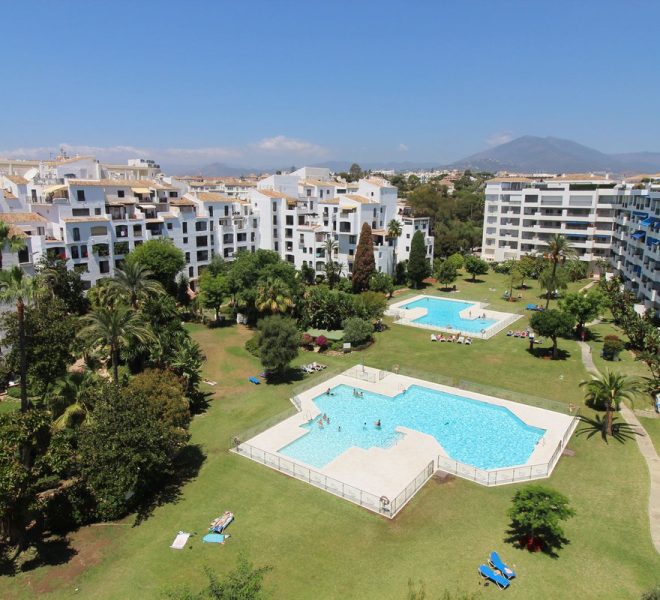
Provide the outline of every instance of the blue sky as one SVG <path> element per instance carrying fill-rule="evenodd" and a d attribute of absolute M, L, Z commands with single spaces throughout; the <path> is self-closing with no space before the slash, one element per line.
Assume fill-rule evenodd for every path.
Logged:
<path fill-rule="evenodd" d="M 660 150 L 660 49 L 656 41 L 660 3 L 652 1 L 518 1 L 492 0 L 376 2 L 212 1 L 20 1 L 3 6 L 0 120 L 0 155 L 43 156 L 64 143 L 70 151 L 93 152 L 104 159 L 146 154 L 165 162 L 202 165 L 212 161 L 261 166 L 313 163 L 329 159 L 372 161 L 451 161 L 523 134 L 563 136 L 607 152 Z"/>

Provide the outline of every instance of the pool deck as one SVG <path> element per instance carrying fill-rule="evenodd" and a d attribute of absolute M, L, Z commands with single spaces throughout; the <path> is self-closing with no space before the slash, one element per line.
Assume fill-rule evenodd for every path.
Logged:
<path fill-rule="evenodd" d="M 322 468 L 317 468 L 279 453 L 280 449 L 307 433 L 307 429 L 300 427 L 321 413 L 313 400 L 335 386 L 343 385 L 391 397 L 397 396 L 412 385 L 416 385 L 504 407 L 527 424 L 544 429 L 546 431 L 525 465 L 542 465 L 556 461 L 558 454 L 576 424 L 573 416 L 439 384 L 358 365 L 299 394 L 295 400 L 300 409 L 298 413 L 247 441 L 250 446 L 304 466 L 312 470 L 369 493 L 378 496 L 396 497 L 430 462 L 439 463 L 439 457 L 451 459 L 433 436 L 403 427 L 395 428 L 404 435 L 392 446 L 387 448 L 375 447 L 367 449 L 351 447 Z"/>
<path fill-rule="evenodd" d="M 421 294 L 392 304 L 386 309 L 385 315 L 397 318 L 395 323 L 435 331 L 458 334 L 481 339 L 488 339 L 501 331 L 523 316 L 519 314 L 489 310 L 487 304 L 477 301 L 455 299 Z M 461 318 L 467 320 L 476 320 L 482 316 L 486 319 L 497 321 L 492 325 L 480 331 L 474 332 L 463 330 L 449 326 L 438 326 L 426 323 L 419 323 L 414 321 L 425 316 L 428 311 L 422 307 L 416 307 L 408 310 L 404 307 L 410 303 L 428 298 L 448 302 L 468 303 L 474 305 L 459 312 Z"/>

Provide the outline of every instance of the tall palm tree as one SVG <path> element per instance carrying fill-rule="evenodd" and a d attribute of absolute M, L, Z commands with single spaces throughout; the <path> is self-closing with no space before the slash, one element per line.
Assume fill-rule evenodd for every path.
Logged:
<path fill-rule="evenodd" d="M 289 289 L 285 282 L 278 278 L 267 277 L 257 288 L 256 307 L 261 312 L 280 313 L 284 313 L 295 306 Z"/>
<path fill-rule="evenodd" d="M 114 382 L 117 386 L 119 382 L 118 371 L 120 353 L 121 349 L 128 347 L 132 342 L 146 343 L 154 339 L 154 334 L 138 312 L 125 305 L 119 305 L 112 307 L 100 307 L 95 309 L 87 315 L 80 318 L 83 326 L 78 335 L 92 345 L 98 345 L 108 350 L 112 364 Z"/>
<path fill-rule="evenodd" d="M 394 272 L 396 271 L 397 259 L 397 253 L 398 239 L 402 234 L 402 226 L 401 222 L 396 219 L 389 220 L 387 231 L 387 237 L 388 237 L 394 240 L 393 261 L 393 268 Z"/>
<path fill-rule="evenodd" d="M 570 244 L 566 237 L 560 234 L 553 234 L 548 241 L 543 251 L 546 256 L 552 262 L 552 269 L 551 276 L 549 281 L 554 282 L 556 279 L 556 273 L 558 265 L 565 262 L 567 258 L 575 255 L 575 251 Z M 545 309 L 548 309 L 549 305 L 551 290 L 548 290 Z"/>
<path fill-rule="evenodd" d="M 326 262 L 326 276 L 330 289 L 333 288 L 337 275 L 335 272 L 336 261 L 334 261 L 334 256 L 338 250 L 338 242 L 329 236 L 324 243 L 324 247 Z"/>
<path fill-rule="evenodd" d="M 136 310 L 145 299 L 151 296 L 163 294 L 164 290 L 161 284 L 157 281 L 150 278 L 153 273 L 139 263 L 126 262 L 123 266 L 116 269 L 114 277 L 110 279 L 108 285 L 112 293 L 118 296 L 126 298 L 129 304 Z"/>
<path fill-rule="evenodd" d="M 613 435 L 613 414 L 615 410 L 619 410 L 621 402 L 627 399 L 632 400 L 641 390 L 641 382 L 636 378 L 625 376 L 621 374 L 609 371 L 593 379 L 581 382 L 579 385 L 586 388 L 585 399 L 587 403 L 596 407 L 600 406 L 604 406 L 606 411 L 606 421 L 605 428 L 608 435 Z"/>
<path fill-rule="evenodd" d="M 22 236 L 21 232 L 4 221 L 0 221 L 0 270 L 3 266 L 3 259 L 2 252 L 5 248 L 7 246 L 11 252 L 17 252 L 24 249 L 26 246 L 25 238 Z"/>
<path fill-rule="evenodd" d="M 181 342 L 170 363 L 169 368 L 184 380 L 186 392 L 191 391 L 201 379 L 201 368 L 205 358 L 200 346 L 190 338 L 186 337 Z"/>
<path fill-rule="evenodd" d="M 27 366 L 25 323 L 25 307 L 36 295 L 37 286 L 34 279 L 26 275 L 20 267 L 14 266 L 9 270 L 0 272 L 0 303 L 16 303 L 18 322 L 20 365 L 20 389 L 21 411 L 26 412 L 29 408 L 27 393 Z"/>
<path fill-rule="evenodd" d="M 50 403 L 56 413 L 60 413 L 53 423 L 53 429 L 59 430 L 71 427 L 75 423 L 81 423 L 90 417 L 91 407 L 85 401 L 86 391 L 94 384 L 96 377 L 92 371 L 85 370 L 70 373 L 56 382 L 50 394 Z"/>

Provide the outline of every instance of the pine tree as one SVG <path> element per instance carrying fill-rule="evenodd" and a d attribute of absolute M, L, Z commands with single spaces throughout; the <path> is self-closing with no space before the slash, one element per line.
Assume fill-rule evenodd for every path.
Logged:
<path fill-rule="evenodd" d="M 375 269 L 375 262 L 373 245 L 372 230 L 369 224 L 365 222 L 362 227 L 356 251 L 352 279 L 352 285 L 354 293 L 359 293 L 368 289 L 369 285 L 369 280 Z"/>
<path fill-rule="evenodd" d="M 429 276 L 430 272 L 430 267 L 429 262 L 426 256 L 426 248 L 424 240 L 424 235 L 420 230 L 413 235 L 407 270 L 408 277 L 414 288 L 417 288 L 425 278 Z"/>

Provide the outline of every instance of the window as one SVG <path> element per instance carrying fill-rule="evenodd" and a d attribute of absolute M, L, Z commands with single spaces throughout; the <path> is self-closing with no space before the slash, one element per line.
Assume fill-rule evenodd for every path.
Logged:
<path fill-rule="evenodd" d="M 188 263 L 190 262 L 190 252 L 186 252 L 185 255 L 185 262 Z"/>
<path fill-rule="evenodd" d="M 207 222 L 205 221 L 197 221 L 195 224 L 195 228 L 197 232 L 206 231 L 207 229 Z"/>
<path fill-rule="evenodd" d="M 76 246 L 72 246 L 70 250 L 71 250 L 71 258 L 74 259 L 78 259 L 79 257 L 79 248 Z"/>
<path fill-rule="evenodd" d="M 172 230 L 173 226 L 174 225 L 170 222 L 168 222 L 166 226 L 168 230 Z"/>
<path fill-rule="evenodd" d="M 105 274 L 109 273 L 110 270 L 109 265 L 109 261 L 102 261 L 100 262 L 99 263 L 99 267 L 100 273 Z"/>
<path fill-rule="evenodd" d="M 240 242 L 246 242 L 247 240 L 247 234 L 245 233 L 237 233 L 236 240 L 237 238 L 237 243 Z"/>
<path fill-rule="evenodd" d="M 200 261 L 207 261 L 208 259 L 208 252 L 207 250 L 197 251 L 197 260 Z"/>
<path fill-rule="evenodd" d="M 289 226 L 290 226 L 294 224 L 294 220 L 293 215 L 287 215 L 286 218 L 286 225 Z"/>
<path fill-rule="evenodd" d="M 107 228 L 104 226 L 92 226 L 90 232 L 92 236 L 99 236 L 106 235 L 107 233 Z"/>
<path fill-rule="evenodd" d="M 227 216 L 229 215 L 229 207 L 230 206 L 226 205 L 224 207 L 224 215 Z"/>
<path fill-rule="evenodd" d="M 142 226 L 140 225 L 134 225 L 133 228 L 133 232 L 134 236 L 141 236 L 142 234 Z"/>
<path fill-rule="evenodd" d="M 223 244 L 233 244 L 233 234 L 224 234 L 223 237 Z"/>
<path fill-rule="evenodd" d="M 213 217 L 213 208 L 211 205 L 208 210 L 209 212 L 209 216 L 212 217 Z"/>
<path fill-rule="evenodd" d="M 188 244 L 188 237 L 183 237 L 183 244 Z"/>
<path fill-rule="evenodd" d="M 72 231 L 73 236 L 73 240 L 77 242 L 78 240 L 79 242 L 81 238 L 80 235 L 80 230 L 78 227 L 74 227 Z"/>
<path fill-rule="evenodd" d="M 277 225 L 277 215 L 273 215 L 272 221 L 273 223 L 273 225 Z"/>
<path fill-rule="evenodd" d="M 178 196 L 178 192 L 174 191 L 170 191 L 169 193 L 169 197 L 172 198 L 177 198 Z"/>
<path fill-rule="evenodd" d="M 251 242 L 254 242 L 255 240 L 255 232 L 251 232 L 250 239 Z"/>
<path fill-rule="evenodd" d="M 123 190 L 118 190 L 117 193 L 118 198 L 124 198 L 125 196 L 125 191 Z"/>
<path fill-rule="evenodd" d="M 311 197 L 311 192 L 312 192 L 311 188 L 307 188 L 306 193 L 307 197 Z"/>
<path fill-rule="evenodd" d="M 190 266 L 188 271 L 189 273 L 189 277 L 194 277 L 194 267 Z"/>
<path fill-rule="evenodd" d="M 83 209 L 79 209 L 73 208 L 72 211 L 72 215 L 73 217 L 80 216 L 89 216 L 90 213 L 88 208 Z"/>
<path fill-rule="evenodd" d="M 355 244 L 357 241 L 357 236 L 353 235 L 352 235 L 350 236 L 349 237 L 349 244 Z"/>
<path fill-rule="evenodd" d="M 196 239 L 196 247 L 204 247 L 208 246 L 208 240 L 207 236 L 197 236 Z"/>
<path fill-rule="evenodd" d="M 187 226 L 188 225 L 187 222 L 183 222 L 182 225 L 182 231 L 185 235 L 188 231 L 186 230 L 188 229 Z"/>
<path fill-rule="evenodd" d="M 278 235 L 277 229 L 273 229 L 273 238 L 277 239 Z"/>
<path fill-rule="evenodd" d="M 129 246 L 128 242 L 116 242 L 114 245 L 114 254 L 116 255 L 120 255 L 127 254 L 129 251 Z"/>
<path fill-rule="evenodd" d="M 83 190 L 77 190 L 77 200 L 80 201 L 85 201 L 85 191 Z"/>

